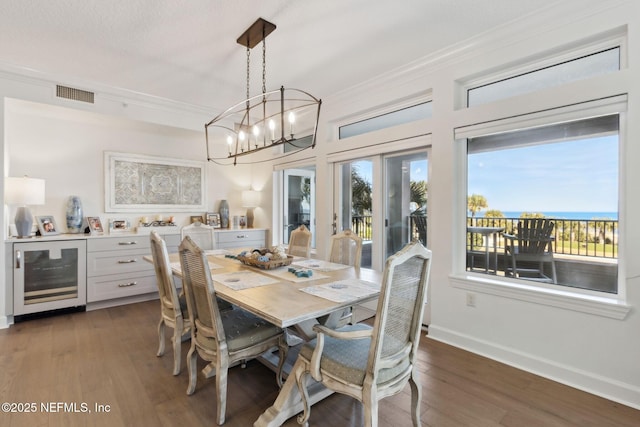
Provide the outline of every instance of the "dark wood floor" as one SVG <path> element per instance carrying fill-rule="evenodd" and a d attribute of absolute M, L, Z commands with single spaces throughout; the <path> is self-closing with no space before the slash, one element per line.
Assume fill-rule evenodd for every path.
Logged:
<path fill-rule="evenodd" d="M 187 397 L 186 353 L 189 343 L 183 343 L 183 370 L 179 376 L 172 376 L 172 359 L 170 351 L 160 358 L 155 356 L 157 347 L 156 324 L 158 317 L 158 302 L 142 303 L 84 313 L 69 314 L 22 322 L 0 332 L 0 394 L 3 402 L 13 402 L 16 410 L 35 403 L 37 413 L 0 413 L 0 426 L 192 426 L 215 426 L 215 380 L 199 378 L 195 394 Z M 443 427 L 468 426 L 558 426 L 575 427 L 640 426 L 640 411 L 588 394 L 429 339 L 422 339 L 419 363 L 422 375 L 423 394 L 421 408 L 423 425 Z M 272 404 L 278 392 L 273 373 L 258 362 L 249 362 L 246 369 L 234 368 L 230 372 L 226 426 L 251 426 L 261 413 Z M 310 426 L 358 426 L 362 424 L 361 406 L 349 397 L 333 395 L 312 408 Z M 411 425 L 409 411 L 410 395 L 407 387 L 404 392 L 381 402 L 379 413 L 380 426 L 399 427 Z M 58 402 L 67 405 L 67 412 L 62 405 L 59 412 L 43 412 L 41 404 L 57 409 Z M 104 412 L 96 412 L 96 405 L 103 405 Z M 295 420 L 291 419 L 284 425 L 296 426 Z M 79 412 L 68 412 L 74 403 Z"/>

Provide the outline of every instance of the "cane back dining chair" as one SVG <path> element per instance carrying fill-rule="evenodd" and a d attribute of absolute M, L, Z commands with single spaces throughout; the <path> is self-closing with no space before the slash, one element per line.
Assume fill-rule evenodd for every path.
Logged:
<path fill-rule="evenodd" d="M 331 248 L 329 261 L 332 262 L 356 267 L 360 267 L 362 252 L 362 238 L 351 231 L 352 230 L 347 229 L 335 235 L 331 236 Z"/>
<path fill-rule="evenodd" d="M 304 224 L 298 227 L 297 229 L 292 231 L 290 235 L 288 247 L 287 252 L 288 255 L 297 256 L 306 258 L 310 258 L 310 252 L 312 237 L 311 233 Z"/>
<path fill-rule="evenodd" d="M 181 370 L 181 347 L 182 337 L 188 336 L 191 327 L 191 323 L 189 319 L 185 298 L 179 296 L 173 278 L 168 253 L 165 242 L 156 231 L 151 231 L 150 236 L 151 249 L 160 301 L 160 320 L 158 325 L 159 345 L 157 356 L 163 356 L 165 349 L 165 325 L 173 329 L 173 334 L 171 339 L 173 350 L 174 364 L 173 375 L 178 375 Z"/>
<path fill-rule="evenodd" d="M 366 427 L 378 426 L 378 400 L 401 392 L 408 381 L 411 387 L 412 403 L 412 420 L 415 427 L 420 426 L 420 408 L 421 388 L 415 363 L 420 338 L 421 324 L 427 292 L 431 260 L 431 252 L 415 240 L 386 260 L 376 319 L 372 328 L 364 324 L 349 325 L 337 330 L 333 330 L 320 325 L 313 326 L 318 337 L 302 346 L 293 372 L 303 401 L 304 412 L 298 416 L 298 422 L 307 426 L 310 413 L 307 389 L 309 376 L 329 389 L 352 397 L 362 402 L 364 409 L 364 423 Z"/>
<path fill-rule="evenodd" d="M 215 240 L 214 227 L 202 223 L 198 221 L 181 228 L 181 239 L 189 235 L 193 241 L 203 250 L 215 250 Z"/>
<path fill-rule="evenodd" d="M 189 376 L 188 395 L 194 394 L 197 378 L 197 356 L 211 363 L 203 370 L 206 377 L 216 375 L 217 424 L 222 425 L 225 421 L 228 371 L 231 366 L 259 356 L 275 347 L 279 348 L 279 362 L 276 374 L 277 385 L 282 386 L 282 371 L 288 348 L 283 330 L 250 313 L 235 306 L 231 309 L 221 311 L 218 306 L 211 273 L 205 254 L 188 235 L 181 243 L 179 249 L 183 280 L 191 324 L 191 344 L 187 357 L 187 365 Z"/>
<path fill-rule="evenodd" d="M 504 247 L 505 255 L 505 263 L 509 262 L 505 269 L 505 274 L 509 276 L 553 283 L 557 283 L 556 267 L 553 255 L 553 246 L 554 238 L 553 234 L 554 224 L 553 220 L 542 218 L 528 218 L 519 220 L 517 227 L 517 231 L 515 235 L 504 233 L 505 243 Z M 545 263 L 550 263 L 551 276 L 546 274 L 544 268 Z"/>

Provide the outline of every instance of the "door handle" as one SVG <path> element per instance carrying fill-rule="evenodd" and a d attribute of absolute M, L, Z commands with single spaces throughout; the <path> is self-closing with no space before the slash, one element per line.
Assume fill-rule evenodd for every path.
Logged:
<path fill-rule="evenodd" d="M 20 250 L 16 250 L 16 269 L 20 269 L 21 267 L 21 252 Z"/>
<path fill-rule="evenodd" d="M 118 263 L 123 264 L 129 263 L 133 263 L 137 262 L 137 259 L 131 259 L 127 260 L 118 260 Z"/>

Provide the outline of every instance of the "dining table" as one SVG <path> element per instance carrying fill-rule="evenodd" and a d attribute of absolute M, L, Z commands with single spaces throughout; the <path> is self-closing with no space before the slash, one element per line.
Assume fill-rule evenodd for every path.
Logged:
<path fill-rule="evenodd" d="M 320 324 L 333 328 L 337 327 L 345 310 L 355 305 L 375 299 L 379 296 L 382 273 L 375 270 L 338 264 L 319 259 L 295 257 L 291 260 L 292 264 L 270 269 L 264 269 L 243 263 L 237 255 L 243 251 L 213 250 L 205 251 L 212 275 L 216 296 L 258 316 L 279 327 L 293 331 L 300 343 L 314 338 L 313 325 Z M 265 411 L 253 425 L 257 427 L 278 426 L 302 411 L 303 407 L 295 377 L 291 376 L 286 379 L 274 404 Z M 323 399 L 333 393 L 309 377 L 308 382 L 309 400 L 311 404 Z M 178 254 L 170 254 L 169 258 L 174 276 L 181 278 L 182 274 Z M 263 360 L 268 364 L 274 364 L 273 354 L 265 354 Z M 151 255 L 143 257 L 146 261 L 153 262 Z M 296 368 L 289 366 L 286 372 Z"/>

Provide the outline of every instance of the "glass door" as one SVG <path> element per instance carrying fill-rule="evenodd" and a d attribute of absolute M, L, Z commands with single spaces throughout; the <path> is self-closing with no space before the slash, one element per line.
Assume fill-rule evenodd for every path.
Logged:
<path fill-rule="evenodd" d="M 419 239 L 426 247 L 427 243 L 427 188 L 428 172 L 427 153 L 422 151 L 412 153 L 388 155 L 384 157 L 384 168 L 385 184 L 383 201 L 385 201 L 385 259 L 401 249 L 409 242 L 415 238 Z"/>
<path fill-rule="evenodd" d="M 315 168 L 307 169 L 290 169 L 284 170 L 283 189 L 283 211 L 284 215 L 283 222 L 283 243 L 288 245 L 291 232 L 301 225 L 305 225 L 311 232 L 313 237 L 312 242 L 312 248 L 316 247 L 315 246 Z"/>
<path fill-rule="evenodd" d="M 372 250 L 374 234 L 373 221 L 373 205 L 372 201 L 373 185 L 373 160 L 362 159 L 336 165 L 336 209 L 334 215 L 334 233 L 345 230 L 350 229 L 363 239 L 361 267 L 372 268 Z"/>

